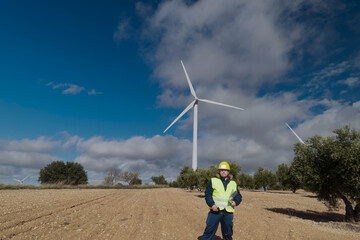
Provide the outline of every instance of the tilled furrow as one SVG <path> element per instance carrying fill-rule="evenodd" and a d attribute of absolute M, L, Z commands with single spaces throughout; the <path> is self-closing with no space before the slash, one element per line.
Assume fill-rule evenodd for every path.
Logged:
<path fill-rule="evenodd" d="M 113 204 L 106 206 L 112 206 L 108 208 L 105 208 L 102 214 L 103 217 L 99 223 L 95 225 L 94 224 L 90 231 L 82 235 L 80 239 L 127 239 L 122 237 L 114 237 L 118 229 L 126 229 L 126 232 L 130 232 L 133 228 L 137 229 L 136 228 L 135 224 L 127 224 L 130 222 L 136 221 L 137 217 L 137 212 L 132 209 L 141 207 L 140 203 L 144 200 L 144 191 L 135 191 L 131 190 L 126 192 L 126 196 L 121 198 L 121 200 L 115 198 Z"/>
<path fill-rule="evenodd" d="M 5 233 L 6 232 L 11 232 L 13 233 L 4 236 L 7 238 L 12 238 L 19 234 L 32 230 L 32 227 L 23 227 L 26 225 L 32 224 L 31 223 L 39 220 L 65 211 L 69 209 L 80 208 L 83 206 L 87 206 L 91 203 L 96 204 L 97 201 L 101 200 L 110 196 L 114 194 L 107 194 L 109 195 L 102 196 L 92 199 L 75 204 L 71 203 L 71 205 L 58 207 L 56 210 L 52 209 L 44 213 L 45 212 L 40 212 L 38 216 L 33 217 L 24 219 L 19 221 L 18 218 L 14 221 L 8 223 L 10 224 L 1 224 L 0 231 Z M 17 231 L 14 229 L 21 229 L 21 231 Z"/>
<path fill-rule="evenodd" d="M 30 232 L 33 239 L 44 239 L 50 237 L 52 239 L 62 239 L 65 232 L 68 239 L 95 239 L 91 237 L 87 237 L 93 232 L 100 235 L 102 232 L 102 227 L 108 225 L 108 218 L 114 216 L 114 207 L 118 202 L 127 201 L 128 196 L 124 194 L 118 194 L 121 192 L 117 191 L 114 193 L 109 195 L 105 198 L 103 198 L 93 204 L 78 204 L 70 206 L 63 211 L 52 216 L 27 226 L 29 228 L 35 226 L 37 228 Z M 16 235 L 16 239 L 29 239 L 28 235 L 20 234 Z"/>
<path fill-rule="evenodd" d="M 15 209 L 9 209 L 11 210 L 6 209 L 7 211 L 6 213 L 1 214 L 0 218 L 0 222 L 1 226 L 5 226 L 7 222 L 11 222 L 14 219 L 21 219 L 24 217 L 22 216 L 31 215 L 35 215 L 32 213 L 39 213 L 43 212 L 44 209 L 48 209 L 50 208 L 54 211 L 62 210 L 64 208 L 64 204 L 66 206 L 71 205 L 69 206 L 78 205 L 74 203 L 74 199 L 64 199 L 61 201 L 54 199 L 49 200 L 51 201 L 43 202 L 39 202 L 36 204 L 32 203 L 31 205 L 21 208 L 21 205 L 19 208 Z M 76 201 L 81 201 L 80 205 L 85 203 L 89 201 L 82 202 L 86 196 L 82 196 L 79 200 L 75 200 Z M 59 197 L 58 195 L 55 195 L 54 198 Z M 38 198 L 38 200 L 42 200 L 44 199 Z M 93 199 L 89 202 L 97 200 Z M 1 227 L 0 230 L 2 230 Z M 22 203 L 17 203 L 20 204 Z M 48 214 L 43 214 L 46 215 Z"/>

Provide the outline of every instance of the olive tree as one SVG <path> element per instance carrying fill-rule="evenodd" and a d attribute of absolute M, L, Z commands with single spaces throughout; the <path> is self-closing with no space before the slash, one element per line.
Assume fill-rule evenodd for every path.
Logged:
<path fill-rule="evenodd" d="M 360 220 L 360 132 L 355 130 L 351 130 L 349 125 L 344 127 L 334 130 L 335 136 L 325 138 L 317 135 L 308 139 L 304 145 L 299 143 L 295 145 L 294 151 L 295 155 L 294 160 L 292 165 L 296 173 L 304 187 L 317 194 L 320 200 L 324 200 L 328 203 L 330 207 L 336 207 L 340 199 L 344 201 L 346 211 L 345 220 L 359 222 Z"/>
<path fill-rule="evenodd" d="M 75 185 L 82 184 L 86 184 L 88 180 L 87 175 L 82 165 L 78 163 L 74 162 L 68 162 L 64 163 L 63 161 L 54 161 L 46 166 L 40 170 L 38 181 L 42 184 L 47 183 L 59 183 Z"/>
<path fill-rule="evenodd" d="M 254 178 L 252 175 L 245 173 L 241 173 L 238 177 L 238 182 L 237 180 L 238 185 L 242 188 L 251 189 L 255 189 L 255 185 Z"/>
<path fill-rule="evenodd" d="M 289 168 L 289 170 L 288 174 L 289 174 L 287 179 L 287 183 L 291 191 L 294 193 L 299 189 L 303 187 L 302 186 L 301 180 L 299 176 L 296 171 L 296 170 L 292 164 Z"/>
<path fill-rule="evenodd" d="M 197 178 L 195 171 L 188 166 L 185 166 L 180 172 L 179 176 L 177 178 L 177 182 L 179 187 L 184 188 L 188 188 L 192 189 L 198 185 Z"/>
<path fill-rule="evenodd" d="M 298 189 L 301 187 L 301 183 L 299 178 L 295 171 L 294 172 L 294 167 L 292 166 L 289 167 L 287 164 L 283 163 L 278 165 L 278 169 L 276 173 L 277 178 L 282 189 L 284 190 L 288 189 L 292 190 L 293 193 L 295 193 L 297 189 Z"/>
<path fill-rule="evenodd" d="M 290 172 L 289 167 L 287 164 L 283 163 L 278 165 L 278 169 L 276 173 L 277 178 L 280 185 L 283 190 L 289 189 L 288 179 L 290 174 L 288 173 Z"/>
<path fill-rule="evenodd" d="M 255 173 L 254 176 L 254 181 L 256 188 L 258 188 L 262 187 L 265 192 L 269 187 L 275 186 L 277 182 L 276 175 L 269 170 L 262 167 L 259 167 Z"/>
<path fill-rule="evenodd" d="M 215 177 L 218 171 L 216 167 L 213 164 L 206 169 L 198 169 L 197 168 L 196 173 L 198 188 L 203 189 L 201 190 L 205 189 L 209 182 L 212 177 Z"/>
<path fill-rule="evenodd" d="M 162 175 L 160 176 L 152 176 L 151 179 L 156 185 L 168 185 L 168 182 L 166 181 L 164 176 Z"/>
<path fill-rule="evenodd" d="M 229 163 L 230 167 L 230 175 L 232 175 L 234 181 L 237 181 L 239 177 L 240 173 L 240 172 L 242 169 L 241 165 L 237 164 L 234 160 L 234 162 L 231 162 Z"/>

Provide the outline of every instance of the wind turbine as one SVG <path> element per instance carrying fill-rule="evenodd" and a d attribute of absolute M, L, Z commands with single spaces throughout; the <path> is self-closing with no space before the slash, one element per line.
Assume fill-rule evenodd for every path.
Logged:
<path fill-rule="evenodd" d="M 286 123 L 287 126 L 298 139 L 304 146 L 305 144 L 305 143 L 296 133 L 290 126 Z"/>
<path fill-rule="evenodd" d="M 192 167 L 194 171 L 197 169 L 197 145 L 198 125 L 198 103 L 200 102 L 204 102 L 208 103 L 227 107 L 239 110 L 244 110 L 244 109 L 237 107 L 217 102 L 205 99 L 201 99 L 197 97 L 196 93 L 193 87 L 187 72 L 184 65 L 182 61 L 181 62 L 182 66 L 189 86 L 191 93 L 194 98 L 194 99 L 183 111 L 165 130 L 163 133 L 164 133 L 187 112 L 192 108 L 194 109 L 194 113 L 193 132 L 193 148 L 192 163 Z"/>
<path fill-rule="evenodd" d="M 14 178 L 14 180 L 19 182 L 20 184 L 24 184 L 23 183 L 29 176 L 25 177 L 24 179 L 20 180 Z"/>

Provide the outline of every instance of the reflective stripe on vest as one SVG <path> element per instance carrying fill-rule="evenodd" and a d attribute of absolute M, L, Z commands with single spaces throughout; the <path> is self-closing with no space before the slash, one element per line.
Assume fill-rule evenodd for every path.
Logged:
<path fill-rule="evenodd" d="M 225 192 L 224 186 L 222 182 L 219 178 L 213 178 L 211 179 L 212 183 L 213 192 L 212 196 L 216 206 L 221 210 L 226 209 L 227 212 L 234 212 L 234 208 L 231 205 L 230 198 L 231 194 L 237 191 L 237 186 L 235 182 L 231 180 L 230 181 L 227 186 L 227 188 Z"/>

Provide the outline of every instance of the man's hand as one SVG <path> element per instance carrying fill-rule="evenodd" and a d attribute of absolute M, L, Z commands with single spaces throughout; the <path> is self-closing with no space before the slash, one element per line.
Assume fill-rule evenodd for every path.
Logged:
<path fill-rule="evenodd" d="M 213 210 L 211 211 L 218 212 L 218 209 L 216 205 L 215 204 L 211 207 L 212 209 Z"/>
<path fill-rule="evenodd" d="M 231 203 L 232 207 L 234 207 L 236 206 L 236 202 L 234 201 L 232 201 L 232 205 Z"/>

